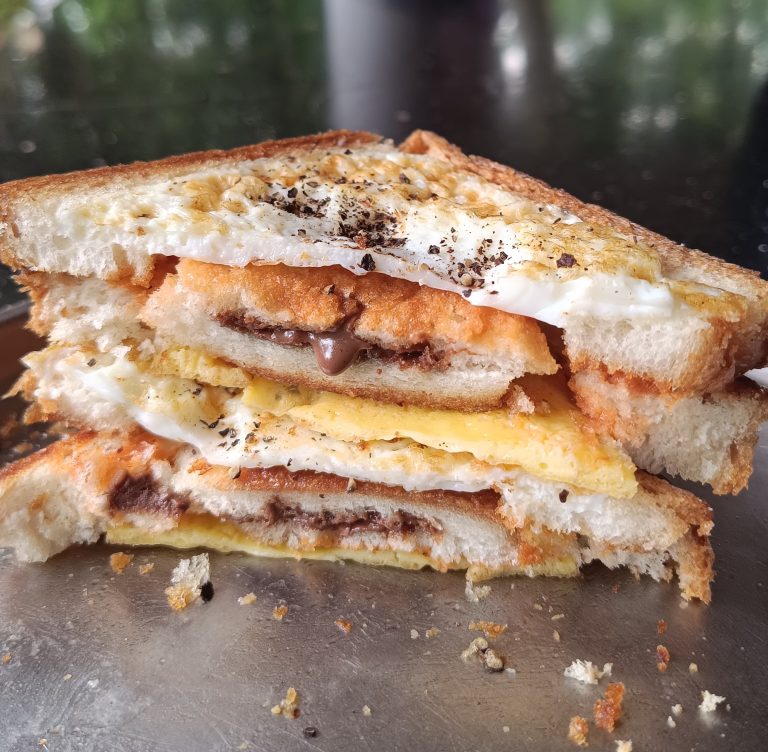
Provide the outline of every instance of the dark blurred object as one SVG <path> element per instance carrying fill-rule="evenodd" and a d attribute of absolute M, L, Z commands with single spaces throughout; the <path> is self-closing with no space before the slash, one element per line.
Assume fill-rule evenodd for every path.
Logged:
<path fill-rule="evenodd" d="M 768 81 L 756 98 L 742 147 L 737 157 L 732 187 L 729 197 L 729 212 L 727 228 L 729 241 L 728 256 L 735 262 L 759 269 L 765 277 L 768 272 Z"/>
<path fill-rule="evenodd" d="M 416 126 L 437 130 L 469 151 L 506 162 L 679 240 L 750 266 L 766 268 L 758 238 L 766 146 L 757 96 L 768 77 L 768 21 L 765 2 L 586 0 L 477 0 L 310 0 L 272 1 L 138 0 L 121 4 L 109 0 L 17 0 L 0 4 L 0 180 L 155 157 L 189 150 L 222 147 L 337 127 L 363 127 L 400 139 Z M 736 154 L 742 165 L 732 183 Z"/>

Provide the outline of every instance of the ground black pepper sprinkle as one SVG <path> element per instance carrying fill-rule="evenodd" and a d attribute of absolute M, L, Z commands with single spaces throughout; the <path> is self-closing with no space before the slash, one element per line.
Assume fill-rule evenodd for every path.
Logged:
<path fill-rule="evenodd" d="M 556 266 L 559 268 L 570 268 L 578 264 L 573 255 L 568 253 L 564 253 L 556 260 Z"/>
<path fill-rule="evenodd" d="M 92 367 L 96 364 L 96 360 L 95 358 L 91 358 L 87 363 L 88 367 Z"/>
<path fill-rule="evenodd" d="M 368 272 L 374 271 L 376 267 L 374 259 L 370 253 L 363 254 L 359 267 L 363 269 Z"/>
<path fill-rule="evenodd" d="M 559 494 L 559 498 L 560 502 L 565 503 L 568 497 L 569 493 L 570 492 L 566 489 L 562 489 Z"/>
<path fill-rule="evenodd" d="M 318 729 L 314 727 L 310 726 L 303 729 L 303 733 L 304 737 L 309 738 L 314 738 L 318 736 Z"/>
<path fill-rule="evenodd" d="M 434 245 L 430 245 L 428 249 L 428 253 L 432 255 L 436 255 L 440 253 L 440 249 L 438 246 Z"/>
<path fill-rule="evenodd" d="M 298 192 L 297 188 L 295 186 L 293 187 L 287 191 L 287 195 L 288 197 L 293 199 L 297 196 Z"/>

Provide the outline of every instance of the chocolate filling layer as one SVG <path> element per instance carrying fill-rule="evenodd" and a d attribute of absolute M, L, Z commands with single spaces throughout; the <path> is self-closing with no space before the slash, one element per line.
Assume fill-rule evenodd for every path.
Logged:
<path fill-rule="evenodd" d="M 434 370 L 448 365 L 439 355 L 435 354 L 427 344 L 404 351 L 399 351 L 385 349 L 360 338 L 352 330 L 354 317 L 349 318 L 335 329 L 318 333 L 297 329 L 285 329 L 267 326 L 245 313 L 233 311 L 219 314 L 214 318 L 222 326 L 285 346 L 312 346 L 318 366 L 323 373 L 330 376 L 338 375 L 348 368 L 361 354 L 387 362 L 397 362 L 401 368 L 416 367 L 426 370 Z"/>
<path fill-rule="evenodd" d="M 282 522 L 290 522 L 309 530 L 318 531 L 332 531 L 342 535 L 348 535 L 358 532 L 371 532 L 390 533 L 406 535 L 422 531 L 436 536 L 441 530 L 429 521 L 402 510 L 384 516 L 378 511 L 369 509 L 358 512 L 343 511 L 335 512 L 328 510 L 317 512 L 309 512 L 298 506 L 289 505 L 277 495 L 267 504 L 263 513 L 253 521 L 265 523 L 269 526 Z"/>
<path fill-rule="evenodd" d="M 421 532 L 437 535 L 441 532 L 439 527 L 427 520 L 401 510 L 385 516 L 375 510 L 364 510 L 360 512 L 339 511 L 309 512 L 298 506 L 288 504 L 276 495 L 268 502 L 261 515 L 231 520 L 237 523 L 253 522 L 271 526 L 283 522 L 288 522 L 307 530 L 322 532 L 332 532 L 342 537 L 359 532 L 374 532 L 405 535 Z M 135 477 L 127 476 L 116 485 L 110 493 L 109 504 L 112 510 L 128 513 L 159 513 L 170 516 L 178 516 L 190 507 L 189 501 L 164 491 L 149 475 Z"/>
<path fill-rule="evenodd" d="M 110 508 L 114 510 L 128 513 L 135 512 L 159 512 L 172 517 L 182 513 L 188 509 L 189 503 L 186 499 L 178 497 L 163 490 L 150 475 L 143 475 L 135 478 L 128 475 L 114 486 L 110 494 L 109 501 Z"/>

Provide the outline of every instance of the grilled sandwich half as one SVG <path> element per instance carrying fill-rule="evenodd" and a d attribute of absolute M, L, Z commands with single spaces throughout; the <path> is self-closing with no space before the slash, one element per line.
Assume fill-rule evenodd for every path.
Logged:
<path fill-rule="evenodd" d="M 767 414 L 765 394 L 741 375 L 766 363 L 768 289 L 755 275 L 667 241 L 512 170 L 462 153 L 433 134 L 418 131 L 399 147 L 368 133 L 338 133 L 0 185 L 0 257 L 18 270 L 33 299 L 32 328 L 50 339 L 47 349 L 29 356 L 18 388 L 31 403 L 28 419 L 63 419 L 74 433 L 69 439 L 4 471 L 0 479 L 0 536 L 25 559 L 42 559 L 72 543 L 96 539 L 189 546 L 466 570 L 473 579 L 511 572 L 567 575 L 594 559 L 666 579 L 676 570 L 684 596 L 709 601 L 711 512 L 703 502 L 651 474 L 665 470 L 730 493 L 747 484 L 758 427 Z"/>

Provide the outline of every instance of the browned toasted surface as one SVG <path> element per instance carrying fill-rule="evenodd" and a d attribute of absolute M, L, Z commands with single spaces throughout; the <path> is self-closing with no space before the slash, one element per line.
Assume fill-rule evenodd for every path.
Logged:
<path fill-rule="evenodd" d="M 310 471 L 291 472 L 286 467 L 256 468 L 241 468 L 238 478 L 232 478 L 229 470 L 220 466 L 212 466 L 202 460 L 198 460 L 190 467 L 189 472 L 205 477 L 205 485 L 222 491 L 289 492 L 318 495 L 348 493 L 353 500 L 355 494 L 381 497 L 396 501 L 402 501 L 426 507 L 449 507 L 474 517 L 481 517 L 499 522 L 496 512 L 499 502 L 499 494 L 490 490 L 471 493 L 437 490 L 414 492 L 399 487 L 361 481 L 348 485 L 348 479 L 335 475 Z"/>
<path fill-rule="evenodd" d="M 241 160 L 251 160 L 289 155 L 297 151 L 347 146 L 352 147 L 381 142 L 382 136 L 362 131 L 337 130 L 312 135 L 268 141 L 227 150 L 212 150 L 187 153 L 149 162 L 137 161 L 129 164 L 110 166 L 68 173 L 42 176 L 7 182 L 0 185 L 0 206 L 6 209 L 15 201 L 22 199 L 28 200 L 63 195 L 71 191 L 123 185 L 127 188 L 134 184 L 158 178 L 171 178 L 204 167 Z M 10 221 L 11 217 L 0 208 L 0 221 Z"/>
<path fill-rule="evenodd" d="M 451 345 L 477 352 L 521 355 L 530 361 L 530 372 L 551 374 L 557 367 L 549 352 L 544 335 L 535 321 L 495 309 L 475 306 L 458 295 L 375 273 L 359 276 L 340 267 L 301 268 L 278 265 L 240 268 L 183 260 L 177 266 L 179 293 L 188 290 L 204 298 L 207 311 L 213 315 L 252 310 L 260 311 L 283 327 L 318 332 L 334 329 L 352 316 L 351 329 L 362 339 L 387 347 L 395 343 L 398 347 L 409 348 L 431 343 L 441 346 Z M 174 277 L 169 277 L 156 297 L 173 284 Z"/>
<path fill-rule="evenodd" d="M 664 479 L 639 471 L 637 476 L 640 487 L 645 491 L 652 495 L 655 504 L 665 508 L 673 509 L 678 516 L 689 524 L 694 531 L 701 537 L 707 537 L 713 526 L 713 513 L 711 508 L 700 499 L 690 492 L 673 486 Z"/>
<path fill-rule="evenodd" d="M 553 188 L 544 182 L 514 169 L 477 156 L 467 156 L 456 146 L 434 133 L 416 130 L 399 147 L 408 153 L 432 154 L 536 201 L 555 204 L 585 221 L 608 226 L 650 246 L 660 253 L 663 273 L 672 278 L 699 282 L 743 296 L 747 299 L 748 316 L 736 338 L 735 351 L 738 372 L 761 366 L 768 360 L 768 285 L 758 273 L 724 261 L 697 250 L 687 248 L 604 208 L 584 202 L 560 189 Z"/>

